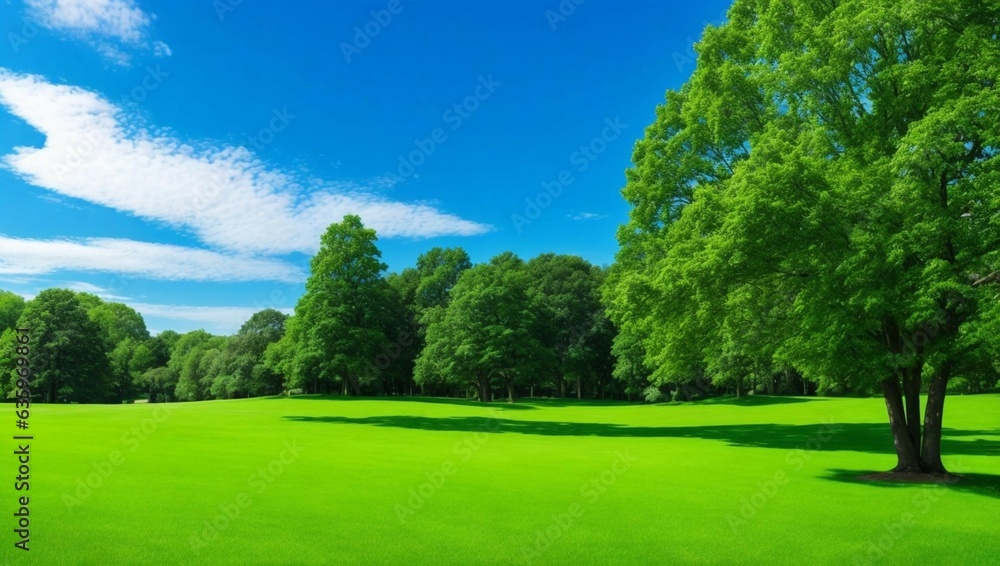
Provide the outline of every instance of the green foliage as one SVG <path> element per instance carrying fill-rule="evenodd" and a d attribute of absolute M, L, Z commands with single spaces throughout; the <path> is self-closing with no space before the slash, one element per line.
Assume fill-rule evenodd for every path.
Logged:
<path fill-rule="evenodd" d="M 12 292 L 0 290 L 0 333 L 9 328 L 14 328 L 19 318 L 25 307 L 26 303 L 23 297 Z"/>
<path fill-rule="evenodd" d="M 390 339 L 387 329 L 392 318 L 390 308 L 392 292 L 382 275 L 386 268 L 376 244 L 377 238 L 374 230 L 366 229 L 358 216 L 348 215 L 339 223 L 333 223 L 322 237 L 320 249 L 311 262 L 311 273 L 306 283 L 306 291 L 296 306 L 295 356 L 292 386 L 328 391 L 338 382 L 346 393 L 349 387 L 356 395 L 361 389 L 360 376 L 364 374 L 380 350 Z"/>
<path fill-rule="evenodd" d="M 457 385 L 467 385 L 476 388 L 480 401 L 491 402 L 494 382 L 507 386 L 509 401 L 513 401 L 514 384 L 525 383 L 540 371 L 554 363 L 554 354 L 538 340 L 539 318 L 537 314 L 540 304 L 537 296 L 530 289 L 528 272 L 522 260 L 509 252 L 495 257 L 487 264 L 480 264 L 463 272 L 451 293 L 451 301 L 447 308 L 435 307 L 427 330 L 426 345 L 416 362 L 415 377 L 418 384 L 431 383 L 438 380 Z"/>
<path fill-rule="evenodd" d="M 582 384 L 592 385 L 598 378 L 597 370 L 610 358 L 610 350 L 598 347 L 600 341 L 598 334 L 605 326 L 605 316 L 600 301 L 600 288 L 605 273 L 579 256 L 549 254 L 540 255 L 530 260 L 526 266 L 531 292 L 536 295 L 539 308 L 537 337 L 557 358 L 552 368 L 539 368 L 553 377 L 552 381 L 540 385 L 552 385 L 560 396 L 566 396 L 567 381 L 576 383 L 578 396 L 582 396 Z"/>
<path fill-rule="evenodd" d="M 688 381 L 703 373 L 739 391 L 744 380 L 793 368 L 828 390 L 869 392 L 881 387 L 897 391 L 922 375 L 939 403 L 947 378 L 985 363 L 979 353 L 989 340 L 982 331 L 997 300 L 996 275 L 1000 265 L 999 121 L 988 118 L 1000 108 L 1000 95 L 994 86 L 1000 67 L 997 8 L 973 0 L 817 3 L 804 1 L 736 1 L 727 24 L 707 29 L 698 47 L 698 68 L 680 91 L 670 93 L 636 150 L 623 194 L 632 207 L 629 223 L 619 231 L 619 266 L 610 281 L 609 309 L 623 341 L 639 336 L 654 383 Z M 913 413 L 903 421 L 919 426 Z"/>
<path fill-rule="evenodd" d="M 17 323 L 17 327 L 30 329 L 30 361 L 33 375 L 32 386 L 33 398 L 46 402 L 103 402 L 111 399 L 112 393 L 108 379 L 109 369 L 108 359 L 105 353 L 106 342 L 103 329 L 89 317 L 83 305 L 74 292 L 62 289 L 50 289 L 41 292 L 32 300 L 27 303 Z"/>

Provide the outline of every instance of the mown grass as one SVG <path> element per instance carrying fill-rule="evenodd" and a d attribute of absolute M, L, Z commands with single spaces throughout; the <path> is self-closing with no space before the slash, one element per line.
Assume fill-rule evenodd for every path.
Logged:
<path fill-rule="evenodd" d="M 889 468 L 895 463 L 881 400 L 875 399 L 762 398 L 668 406 L 542 400 L 484 407 L 462 401 L 419 399 L 366 400 L 329 398 L 258 399 L 163 405 L 83 406 L 34 406 L 31 418 L 31 552 L 14 550 L 15 457 L 9 453 L 0 467 L 10 477 L 4 502 L 8 524 L 3 562 L 14 564 L 566 564 L 741 563 L 834 564 L 887 563 L 996 564 L 1000 525 L 1000 395 L 949 398 L 944 446 L 949 469 L 971 476 L 967 482 L 938 486 L 882 484 L 858 481 L 857 475 Z"/>

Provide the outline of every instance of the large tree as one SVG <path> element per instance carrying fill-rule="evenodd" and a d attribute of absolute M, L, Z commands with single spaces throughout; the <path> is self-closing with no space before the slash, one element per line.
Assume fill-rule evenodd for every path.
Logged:
<path fill-rule="evenodd" d="M 308 367 L 312 376 L 297 372 L 301 385 L 313 384 L 328 389 L 335 383 L 340 383 L 344 393 L 351 391 L 360 395 L 363 377 L 368 375 L 367 367 L 380 353 L 383 346 L 395 338 L 386 332 L 391 291 L 383 276 L 387 266 L 382 262 L 375 231 L 365 228 L 357 215 L 346 215 L 342 222 L 331 224 L 321 239 L 320 249 L 311 262 L 311 272 L 306 284 L 306 291 L 296 306 L 298 349 L 311 355 L 299 367 Z"/>
<path fill-rule="evenodd" d="M 527 261 L 526 269 L 531 289 L 539 298 L 539 338 L 555 355 L 558 362 L 551 367 L 555 389 L 560 397 L 565 397 L 567 392 L 567 381 L 575 382 L 577 398 L 583 397 L 583 380 L 596 380 L 599 360 L 609 358 L 610 352 L 599 351 L 596 336 L 605 314 L 600 301 L 600 286 L 603 279 L 603 272 L 579 256 L 546 253 Z"/>
<path fill-rule="evenodd" d="M 30 354 L 28 358 L 33 372 L 32 383 L 33 397 L 42 402 L 69 402 L 92 403 L 109 401 L 111 393 L 108 380 L 109 366 L 105 349 L 106 343 L 103 329 L 89 317 L 87 311 L 73 291 L 62 289 L 50 289 L 41 292 L 26 305 L 16 325 L 30 331 Z"/>
<path fill-rule="evenodd" d="M 553 354 L 537 338 L 539 300 L 529 287 L 529 276 L 523 261 L 508 252 L 495 257 L 488 263 L 475 266 L 463 273 L 452 291 L 450 305 L 439 310 L 427 329 L 426 346 L 416 361 L 415 378 L 419 384 L 441 379 L 452 384 L 470 385 L 474 388 L 480 401 L 491 402 L 494 382 L 506 388 L 509 402 L 513 402 L 515 385 L 525 382 L 535 374 L 553 363 Z"/>
<path fill-rule="evenodd" d="M 613 277 L 609 303 L 613 318 L 629 337 L 643 337 L 644 362 L 658 382 L 688 380 L 705 371 L 734 375 L 792 368 L 825 387 L 880 391 L 884 397 L 897 458 L 894 471 L 944 473 L 939 444 L 948 379 L 976 369 L 992 339 L 984 328 L 996 323 L 1000 261 L 999 196 L 1000 99 L 995 84 L 1000 71 L 1000 7 L 976 0 L 850 0 L 836 3 L 799 0 L 736 0 L 724 25 L 707 29 L 699 45 L 696 71 L 680 91 L 670 93 L 637 147 L 623 194 L 632 206 L 630 222 L 620 230 L 619 276 Z M 926 388 L 927 399 L 921 426 L 920 388 Z"/>

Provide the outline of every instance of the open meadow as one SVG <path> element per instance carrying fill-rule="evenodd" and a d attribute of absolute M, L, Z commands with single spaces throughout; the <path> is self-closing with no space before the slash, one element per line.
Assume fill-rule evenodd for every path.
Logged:
<path fill-rule="evenodd" d="M 40 405 L 34 410 L 31 481 L 32 557 L 34 563 L 223 564 L 340 564 L 358 562 L 389 564 L 520 564 L 783 563 L 893 564 L 897 563 L 996 564 L 1000 509 L 1000 395 L 951 397 L 943 445 L 947 468 L 970 477 L 957 485 L 899 485 L 855 481 L 857 474 L 890 469 L 895 460 L 881 399 L 734 397 L 679 406 L 542 400 L 487 406 L 456 400 L 422 398 L 385 400 L 309 396 L 174 404 L 96 405 Z"/>

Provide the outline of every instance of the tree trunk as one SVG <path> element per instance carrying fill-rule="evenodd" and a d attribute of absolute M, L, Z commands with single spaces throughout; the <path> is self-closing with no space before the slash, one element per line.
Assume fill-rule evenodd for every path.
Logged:
<path fill-rule="evenodd" d="M 558 385 L 559 397 L 565 398 L 566 396 L 565 380 L 561 374 L 557 374 L 557 381 Z"/>
<path fill-rule="evenodd" d="M 903 405 L 898 376 L 894 375 L 883 380 L 881 384 L 889 418 L 891 431 L 898 460 L 897 466 L 891 471 L 896 472 L 917 472 L 921 471 L 919 456 L 915 446 L 912 442 L 907 428 L 905 411 Z"/>
<path fill-rule="evenodd" d="M 480 377 L 478 380 L 479 390 L 479 394 L 480 402 L 485 403 L 491 402 L 492 398 L 491 389 L 488 377 Z"/>
<path fill-rule="evenodd" d="M 911 369 L 907 369 L 902 372 L 903 382 L 903 389 L 905 405 L 907 432 L 914 447 L 920 446 L 921 442 L 920 417 L 920 390 L 922 375 L 922 362 L 918 360 L 917 367 Z"/>
<path fill-rule="evenodd" d="M 580 376 L 578 375 L 576 380 L 577 394 L 578 399 L 582 399 L 582 380 Z"/>
<path fill-rule="evenodd" d="M 532 384 L 530 387 L 530 397 L 534 398 L 534 387 Z"/>
<path fill-rule="evenodd" d="M 947 473 L 941 459 L 941 446 L 943 413 L 947 382 L 950 377 L 950 369 L 946 365 L 930 382 L 925 412 L 924 427 L 924 433 L 921 457 L 921 464 L 925 472 L 939 474 Z"/>
<path fill-rule="evenodd" d="M 508 402 L 510 403 L 514 403 L 513 388 L 513 382 L 509 382 L 507 383 L 508 395 Z"/>

